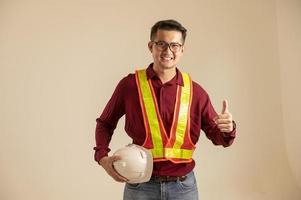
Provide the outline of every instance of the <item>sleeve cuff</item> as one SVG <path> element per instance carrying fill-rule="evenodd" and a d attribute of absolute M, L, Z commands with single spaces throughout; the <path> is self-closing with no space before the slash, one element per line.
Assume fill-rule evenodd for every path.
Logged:
<path fill-rule="evenodd" d="M 233 130 L 231 132 L 227 133 L 223 132 L 222 134 L 224 138 L 235 138 L 236 134 L 236 124 L 234 120 L 232 120 L 233 126 Z"/>
<path fill-rule="evenodd" d="M 100 159 L 106 156 L 108 156 L 108 152 L 103 150 L 101 150 L 96 147 L 94 149 L 95 151 L 94 156 L 94 160 L 99 163 Z"/>

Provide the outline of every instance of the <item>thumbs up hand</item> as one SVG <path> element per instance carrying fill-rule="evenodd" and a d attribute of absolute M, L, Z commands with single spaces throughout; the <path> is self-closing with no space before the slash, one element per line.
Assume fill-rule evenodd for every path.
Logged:
<path fill-rule="evenodd" d="M 222 112 L 216 116 L 214 120 L 221 132 L 226 133 L 228 133 L 232 131 L 233 130 L 233 126 L 232 115 L 228 110 L 228 104 L 227 100 L 223 100 Z"/>

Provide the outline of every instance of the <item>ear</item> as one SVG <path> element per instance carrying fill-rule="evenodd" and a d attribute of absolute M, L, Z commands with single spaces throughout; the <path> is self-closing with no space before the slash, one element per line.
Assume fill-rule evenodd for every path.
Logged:
<path fill-rule="evenodd" d="M 186 46 L 183 46 L 181 52 L 184 53 L 185 47 Z"/>
<path fill-rule="evenodd" d="M 153 42 L 149 41 L 151 42 L 148 42 L 148 47 L 151 53 L 152 53 Z"/>

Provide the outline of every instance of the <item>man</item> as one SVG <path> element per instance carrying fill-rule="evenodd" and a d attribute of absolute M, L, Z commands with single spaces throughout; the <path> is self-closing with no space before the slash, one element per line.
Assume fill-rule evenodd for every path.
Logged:
<path fill-rule="evenodd" d="M 130 74 L 119 82 L 111 98 L 107 104 L 101 116 L 97 119 L 96 134 L 95 160 L 101 165 L 112 178 L 119 182 L 126 182 L 127 180 L 116 172 L 113 167 L 113 162 L 121 158 L 114 156 L 108 156 L 110 139 L 119 119 L 125 114 L 125 132 L 133 139 L 133 143 L 147 148 L 151 150 L 154 158 L 153 176 L 149 182 L 138 184 L 132 184 L 126 183 L 124 193 L 124 200 L 177 199 L 198 200 L 198 194 L 196 182 L 193 171 L 195 164 L 192 155 L 200 135 L 200 129 L 204 131 L 207 137 L 216 145 L 231 146 L 236 134 L 235 124 L 229 111 L 227 101 L 223 101 L 221 114 L 216 113 L 205 90 L 199 85 L 191 80 L 189 75 L 179 70 L 177 66 L 184 52 L 184 46 L 186 35 L 186 30 L 181 24 L 174 20 L 158 21 L 152 28 L 150 40 L 148 47 L 154 60 L 147 69 L 139 70 L 134 74 Z"/>

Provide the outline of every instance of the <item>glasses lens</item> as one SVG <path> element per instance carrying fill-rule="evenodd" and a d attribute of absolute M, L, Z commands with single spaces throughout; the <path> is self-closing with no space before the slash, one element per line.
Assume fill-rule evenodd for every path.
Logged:
<path fill-rule="evenodd" d="M 172 43 L 171 42 L 170 47 L 173 52 L 176 52 L 180 50 L 181 46 L 180 44 L 176 43 Z"/>
<path fill-rule="evenodd" d="M 156 46 L 157 46 L 159 50 L 163 50 L 167 48 L 168 44 L 166 42 L 160 41 L 158 42 L 156 42 Z"/>

